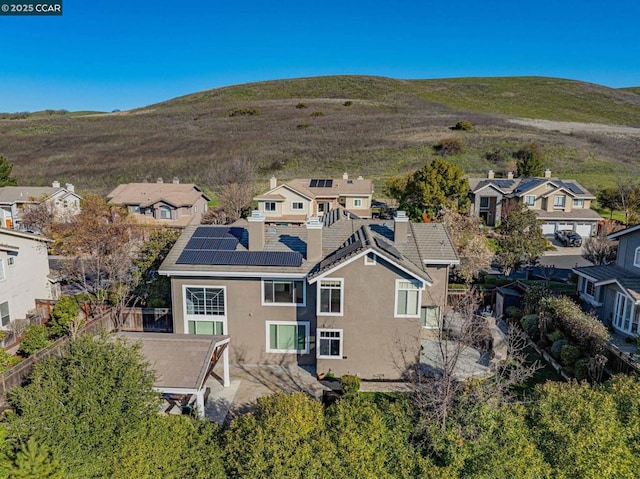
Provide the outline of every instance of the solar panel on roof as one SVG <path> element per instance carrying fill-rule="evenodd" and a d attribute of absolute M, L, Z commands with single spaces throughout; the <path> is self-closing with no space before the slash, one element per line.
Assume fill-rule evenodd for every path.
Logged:
<path fill-rule="evenodd" d="M 200 251 L 192 250 L 184 250 L 176 262 L 178 264 L 224 265 L 268 266 L 278 266 L 299 267 L 302 263 L 303 258 L 301 254 L 297 252 L 277 252 L 255 251 L 236 251 L 204 250 Z"/>
<path fill-rule="evenodd" d="M 338 250 L 320 263 L 320 267 L 321 269 L 328 265 L 332 264 L 348 256 L 362 247 L 362 241 L 358 240 Z"/>
<path fill-rule="evenodd" d="M 333 179 L 312 179 L 310 182 L 310 187 L 316 187 L 321 188 L 328 187 L 332 187 L 333 183 Z"/>
<path fill-rule="evenodd" d="M 402 255 L 395 247 L 379 238 L 375 238 L 376 243 L 379 248 L 395 257 L 399 259 L 402 259 Z"/>

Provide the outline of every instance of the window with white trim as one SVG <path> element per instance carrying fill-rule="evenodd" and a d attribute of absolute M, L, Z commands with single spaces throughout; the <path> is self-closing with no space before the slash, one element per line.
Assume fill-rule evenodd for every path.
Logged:
<path fill-rule="evenodd" d="M 339 329 L 317 329 L 317 358 L 326 359 L 342 359 L 343 355 L 343 342 L 342 340 L 343 330 Z"/>
<path fill-rule="evenodd" d="M 263 305 L 305 305 L 305 288 L 304 281 L 300 280 L 280 280 L 262 279 L 263 291 Z"/>
<path fill-rule="evenodd" d="M 424 328 L 432 329 L 436 329 L 440 327 L 441 311 L 440 306 L 422 306 L 421 309 L 421 323 Z"/>
<path fill-rule="evenodd" d="M 266 321 L 266 335 L 267 339 L 266 346 L 266 351 L 270 353 L 291 353 L 304 354 L 309 353 L 309 322 Z"/>
<path fill-rule="evenodd" d="M 4 303 L 0 303 L 0 319 L 2 326 L 7 326 L 10 322 L 9 303 L 7 302 L 2 302 Z"/>
<path fill-rule="evenodd" d="M 524 204 L 527 206 L 535 206 L 536 196 L 534 195 L 526 195 L 524 198 Z"/>
<path fill-rule="evenodd" d="M 375 253 L 369 252 L 371 253 L 367 253 L 364 257 L 364 264 L 367 265 L 376 265 L 376 261 L 377 262 Z"/>
<path fill-rule="evenodd" d="M 302 210 L 304 209 L 304 205 L 303 202 L 292 202 L 292 210 Z"/>
<path fill-rule="evenodd" d="M 159 208 L 160 212 L 160 218 L 163 219 L 171 219 L 171 208 L 167 206 L 162 206 Z"/>
<path fill-rule="evenodd" d="M 226 312 L 225 287 L 205 287 L 185 286 L 183 290 L 184 294 L 184 302 L 186 327 L 188 334 L 199 334 L 220 335 L 226 333 Z"/>
<path fill-rule="evenodd" d="M 583 277 L 582 276 L 581 292 L 586 295 L 592 298 L 596 297 L 595 296 L 595 286 L 594 282 L 591 281 Z"/>
<path fill-rule="evenodd" d="M 573 199 L 573 207 L 580 208 L 584 208 L 584 199 Z"/>
<path fill-rule="evenodd" d="M 635 249 L 634 258 L 634 266 L 639 267 L 640 267 L 640 247 L 638 247 Z"/>
<path fill-rule="evenodd" d="M 274 202 L 265 202 L 264 205 L 264 210 L 268 212 L 275 212 L 276 210 L 276 203 Z"/>
<path fill-rule="evenodd" d="M 420 284 L 416 281 L 402 279 L 398 279 L 396 282 L 396 286 L 395 317 L 419 317 L 420 313 L 419 309 L 420 301 Z"/>
<path fill-rule="evenodd" d="M 565 206 L 566 195 L 555 195 L 554 198 L 554 208 L 564 208 Z"/>
<path fill-rule="evenodd" d="M 319 281 L 318 290 L 319 288 L 318 314 L 327 315 L 343 315 L 343 279 L 324 279 Z"/>
<path fill-rule="evenodd" d="M 0 258 L 0 281 L 2 281 L 6 279 L 5 268 L 4 263 L 4 259 Z"/>
<path fill-rule="evenodd" d="M 354 207 L 362 207 L 362 199 L 354 199 Z"/>

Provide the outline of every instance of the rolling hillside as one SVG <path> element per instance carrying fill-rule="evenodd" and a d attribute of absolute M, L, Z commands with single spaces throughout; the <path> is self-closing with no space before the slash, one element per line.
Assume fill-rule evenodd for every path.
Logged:
<path fill-rule="evenodd" d="M 73 182 L 82 190 L 105 192 L 120 182 L 176 177 L 206 185 L 215 180 L 207 175 L 214 163 L 245 156 L 255 163 L 258 178 L 340 174 L 344 171 L 374 177 L 380 185 L 387 177 L 419 166 L 433 156 L 432 144 L 452 135 L 461 137 L 467 146 L 464 153 L 450 157 L 471 174 L 482 174 L 490 168 L 501 172 L 514 167 L 510 153 L 529 141 L 538 141 L 545 149 L 548 164 L 557 175 L 576 178 L 591 187 L 612 183 L 621 173 L 637 175 L 640 171 L 640 98 L 634 89 L 614 89 L 575 81 L 535 77 L 493 78 L 466 78 L 442 80 L 397 80 L 377 77 L 333 76 L 254 83 L 204 91 L 135 110 L 104 114 L 78 114 L 34 115 L 18 120 L 0 114 L 0 153 L 15 165 L 14 172 L 21 183 L 47 184 L 56 179 Z M 472 132 L 454 132 L 449 129 L 459 120 L 469 120 L 476 126 Z M 595 128 L 589 124 L 609 125 Z"/>

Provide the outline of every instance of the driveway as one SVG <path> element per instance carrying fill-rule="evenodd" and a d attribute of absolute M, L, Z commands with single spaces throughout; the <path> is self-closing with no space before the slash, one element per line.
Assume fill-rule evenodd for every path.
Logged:
<path fill-rule="evenodd" d="M 554 266 L 557 268 L 571 269 L 576 267 L 591 266 L 594 264 L 582 257 L 583 247 L 565 247 L 557 239 L 548 237 L 549 241 L 555 248 L 555 250 L 544 251 L 546 252 L 539 259 L 539 264 L 543 266 Z"/>

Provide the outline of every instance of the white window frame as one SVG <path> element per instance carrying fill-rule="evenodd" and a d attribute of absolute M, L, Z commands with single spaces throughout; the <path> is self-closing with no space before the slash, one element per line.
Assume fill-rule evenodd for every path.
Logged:
<path fill-rule="evenodd" d="M 265 202 L 264 203 L 264 211 L 267 212 L 275 212 L 277 208 L 276 206 L 276 202 L 271 201 L 267 201 Z"/>
<path fill-rule="evenodd" d="M 306 291 L 307 287 L 305 279 L 292 279 L 270 278 L 262 278 L 261 283 L 261 304 L 264 306 L 269 306 L 302 307 L 306 306 Z M 302 295 L 303 299 L 302 303 L 298 303 L 294 302 L 290 303 L 266 302 L 265 299 L 265 281 L 274 282 L 286 282 L 290 283 L 301 282 L 303 291 L 302 290 Z M 294 301 L 295 299 L 295 293 L 294 295 Z"/>
<path fill-rule="evenodd" d="M 634 254 L 634 260 L 633 265 L 640 268 L 640 246 L 636 248 Z"/>
<path fill-rule="evenodd" d="M 317 310 L 316 312 L 318 316 L 344 316 L 344 278 L 332 278 L 326 277 L 321 279 L 317 283 Z M 338 281 L 340 284 L 340 313 L 330 312 L 321 312 L 321 295 L 322 285 L 323 281 Z"/>
<path fill-rule="evenodd" d="M 304 209 L 304 203 L 302 202 L 293 201 L 291 205 L 292 210 L 300 211 Z"/>
<path fill-rule="evenodd" d="M 626 332 L 632 332 L 634 321 L 635 312 L 634 301 L 625 294 L 618 291 L 616 293 L 613 315 L 613 324 L 615 329 Z"/>
<path fill-rule="evenodd" d="M 535 206 L 536 198 L 536 196 L 534 195 L 525 195 L 524 200 L 525 207 L 526 206 Z"/>
<path fill-rule="evenodd" d="M 364 263 L 366 266 L 375 265 L 377 264 L 377 257 L 375 253 L 371 252 L 370 252 L 364 255 Z"/>
<path fill-rule="evenodd" d="M 596 299 L 595 298 L 596 287 L 594 282 L 587 279 L 588 278 L 581 277 L 582 283 L 580 291 L 582 293 L 586 296 L 592 299 Z M 591 285 L 592 291 L 593 294 L 589 294 L 588 289 L 589 289 L 589 285 Z"/>
<path fill-rule="evenodd" d="M 565 208 L 566 204 L 566 195 L 554 195 L 554 201 L 553 205 L 554 209 L 558 209 Z"/>
<path fill-rule="evenodd" d="M 319 359 L 329 359 L 334 360 L 343 358 L 343 348 L 344 334 L 342 329 L 335 329 L 317 328 L 316 352 L 317 351 L 316 357 Z M 335 340 L 339 340 L 339 355 L 321 355 L 320 353 L 321 349 L 320 345 L 322 339 L 325 339 L 330 341 Z M 323 333 L 338 333 L 340 334 L 339 338 L 323 338 L 321 337 Z"/>
<path fill-rule="evenodd" d="M 354 199 L 354 207 L 362 207 L 362 199 Z"/>
<path fill-rule="evenodd" d="M 310 322 L 306 321 L 266 321 L 266 332 L 265 336 L 266 340 L 266 352 L 269 353 L 292 354 L 309 354 L 310 348 Z M 271 349 L 270 346 L 270 326 L 272 325 L 304 326 L 306 328 L 305 339 L 305 350 L 293 350 Z"/>
<path fill-rule="evenodd" d="M 399 318 L 420 318 L 421 301 L 422 285 L 420 282 L 414 279 L 406 279 L 396 279 L 395 286 L 394 316 L 394 317 Z M 417 312 L 414 314 L 399 314 L 398 309 L 399 291 L 404 290 L 399 288 L 400 283 L 406 283 L 408 282 L 416 285 L 418 293 L 417 304 Z M 413 291 L 413 289 L 407 289 L 407 291 Z"/>
<path fill-rule="evenodd" d="M 6 279 L 6 273 L 4 263 L 4 259 L 2 258 L 0 258 L 0 281 L 5 281 Z"/>
<path fill-rule="evenodd" d="M 160 219 L 168 219 L 168 220 L 172 219 L 172 212 L 170 207 L 165 205 L 163 205 L 159 207 Z M 168 217 L 163 216 L 166 213 L 168 213 Z"/>
<path fill-rule="evenodd" d="M 6 310 L 7 312 L 6 316 L 3 317 L 0 310 L 0 326 L 7 326 L 10 324 L 11 320 L 11 315 L 10 313 L 9 302 L 7 301 L 0 303 L 0 305 L 6 305 Z M 8 319 L 5 325 L 3 321 L 5 317 L 8 318 Z"/>
<path fill-rule="evenodd" d="M 580 208 L 584 208 L 584 199 L 573 199 L 573 207 Z"/>
<path fill-rule="evenodd" d="M 197 321 L 222 322 L 223 334 L 228 334 L 228 327 L 227 323 L 228 309 L 227 287 L 223 285 L 195 285 L 191 284 L 189 285 L 183 285 L 182 288 L 183 315 L 184 317 L 183 321 L 184 333 L 189 335 L 189 321 Z M 189 314 L 187 312 L 186 290 L 189 288 L 219 289 L 223 289 L 224 299 L 224 315 L 211 315 Z"/>
<path fill-rule="evenodd" d="M 442 307 L 438 305 L 420 305 L 419 310 L 420 308 L 420 314 L 421 326 L 425 329 L 439 329 L 442 321 Z M 423 323 L 422 312 L 424 310 L 434 309 L 437 308 L 438 312 L 437 325 L 427 325 Z"/>

